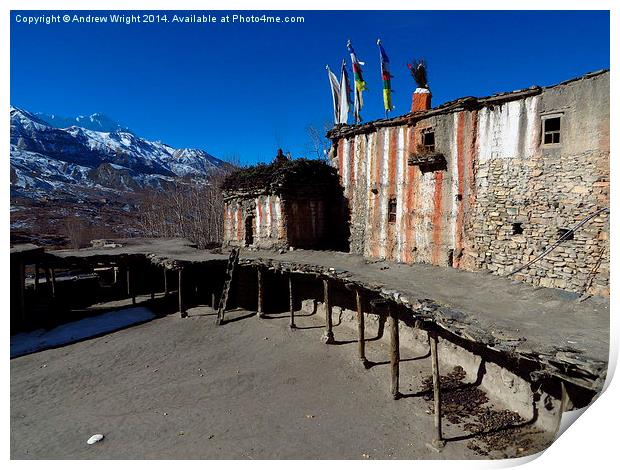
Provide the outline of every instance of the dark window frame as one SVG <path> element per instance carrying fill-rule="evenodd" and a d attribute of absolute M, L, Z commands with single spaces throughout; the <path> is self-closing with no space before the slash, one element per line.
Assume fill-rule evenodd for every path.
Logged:
<path fill-rule="evenodd" d="M 397 201 L 395 197 L 393 197 L 388 200 L 388 222 L 390 223 L 394 223 L 396 222 L 397 212 Z"/>
<path fill-rule="evenodd" d="M 554 114 L 546 116 L 542 116 L 542 145 L 557 145 L 561 144 L 562 140 L 562 115 L 558 114 Z"/>
<path fill-rule="evenodd" d="M 434 128 L 426 128 L 421 131 L 421 145 L 424 150 L 428 152 L 435 152 L 436 149 L 435 132 Z"/>

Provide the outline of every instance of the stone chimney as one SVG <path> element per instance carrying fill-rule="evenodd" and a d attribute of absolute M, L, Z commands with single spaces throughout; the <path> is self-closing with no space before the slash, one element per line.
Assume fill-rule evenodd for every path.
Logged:
<path fill-rule="evenodd" d="M 432 94 L 428 88 L 424 88 L 418 87 L 414 92 L 412 98 L 411 112 L 422 111 L 427 110 L 431 108 L 431 102 Z"/>

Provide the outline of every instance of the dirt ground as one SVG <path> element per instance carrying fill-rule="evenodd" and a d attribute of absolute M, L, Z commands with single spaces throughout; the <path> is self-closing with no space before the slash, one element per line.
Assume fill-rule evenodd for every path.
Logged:
<path fill-rule="evenodd" d="M 445 423 L 446 448 L 439 454 L 425 446 L 431 441 L 433 417 L 428 411 L 429 403 L 420 392 L 431 369 L 427 351 L 401 350 L 401 391 L 406 397 L 396 401 L 389 394 L 389 359 L 387 345 L 371 338 L 367 344 L 367 358 L 377 364 L 366 371 L 357 358 L 356 333 L 346 325 L 335 325 L 336 345 L 324 345 L 320 340 L 324 322 L 319 315 L 297 315 L 298 330 L 290 331 L 286 314 L 258 320 L 252 312 L 238 311 L 228 313 L 229 322 L 217 328 L 210 307 L 193 308 L 185 320 L 174 314 L 90 340 L 11 359 L 11 459 L 464 459 L 486 458 L 472 449 L 474 440 L 461 424 Z M 95 445 L 86 445 L 87 438 L 99 432 L 106 438 Z M 514 455 L 514 449 L 506 449 L 502 455 Z"/>

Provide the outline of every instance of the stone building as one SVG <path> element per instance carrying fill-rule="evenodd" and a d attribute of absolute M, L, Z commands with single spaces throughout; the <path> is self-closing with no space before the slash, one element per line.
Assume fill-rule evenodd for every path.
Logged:
<path fill-rule="evenodd" d="M 574 231 L 574 227 L 587 217 L 609 206 L 609 71 L 599 71 L 549 87 L 537 87 L 480 98 L 466 97 L 430 109 L 430 100 L 413 100 L 413 107 L 425 102 L 426 109 L 414 109 L 406 115 L 357 125 L 338 125 L 327 134 L 333 143 L 331 159 L 338 171 L 350 212 L 350 251 L 369 257 L 409 263 L 428 263 L 468 270 L 488 270 L 499 275 L 506 275 L 534 259 L 562 236 L 566 239 L 546 256 L 514 275 L 515 279 L 543 286 L 602 295 L 609 294 L 609 212 L 601 212 Z"/>
<path fill-rule="evenodd" d="M 251 247 L 265 249 L 309 248 L 346 250 L 348 241 L 347 218 L 343 195 L 336 170 L 325 162 L 305 159 L 287 159 L 280 150 L 274 162 L 268 165 L 261 164 L 239 170 L 227 176 L 222 186 L 225 201 L 223 246 Z"/>

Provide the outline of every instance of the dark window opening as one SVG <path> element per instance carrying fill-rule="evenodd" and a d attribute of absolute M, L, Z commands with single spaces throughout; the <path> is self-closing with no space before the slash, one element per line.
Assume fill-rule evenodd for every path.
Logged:
<path fill-rule="evenodd" d="M 251 215 L 245 218 L 245 246 L 248 247 L 254 244 L 254 220 L 255 220 L 253 215 Z"/>
<path fill-rule="evenodd" d="M 518 235 L 523 234 L 523 227 L 522 223 L 513 223 L 512 226 L 512 231 L 513 235 Z"/>
<path fill-rule="evenodd" d="M 573 240 L 574 238 L 574 232 L 572 229 L 566 228 L 562 228 L 558 229 L 558 235 L 560 239 L 565 240 Z"/>
<path fill-rule="evenodd" d="M 391 198 L 389 201 L 388 206 L 388 221 L 391 223 L 396 222 L 397 203 L 395 198 Z"/>
<path fill-rule="evenodd" d="M 426 151 L 430 152 L 434 152 L 435 150 L 435 134 L 433 130 L 426 130 L 422 132 L 422 145 Z"/>
<path fill-rule="evenodd" d="M 543 124 L 543 144 L 553 144 L 560 143 L 560 136 L 561 118 L 559 117 L 544 119 Z"/>

